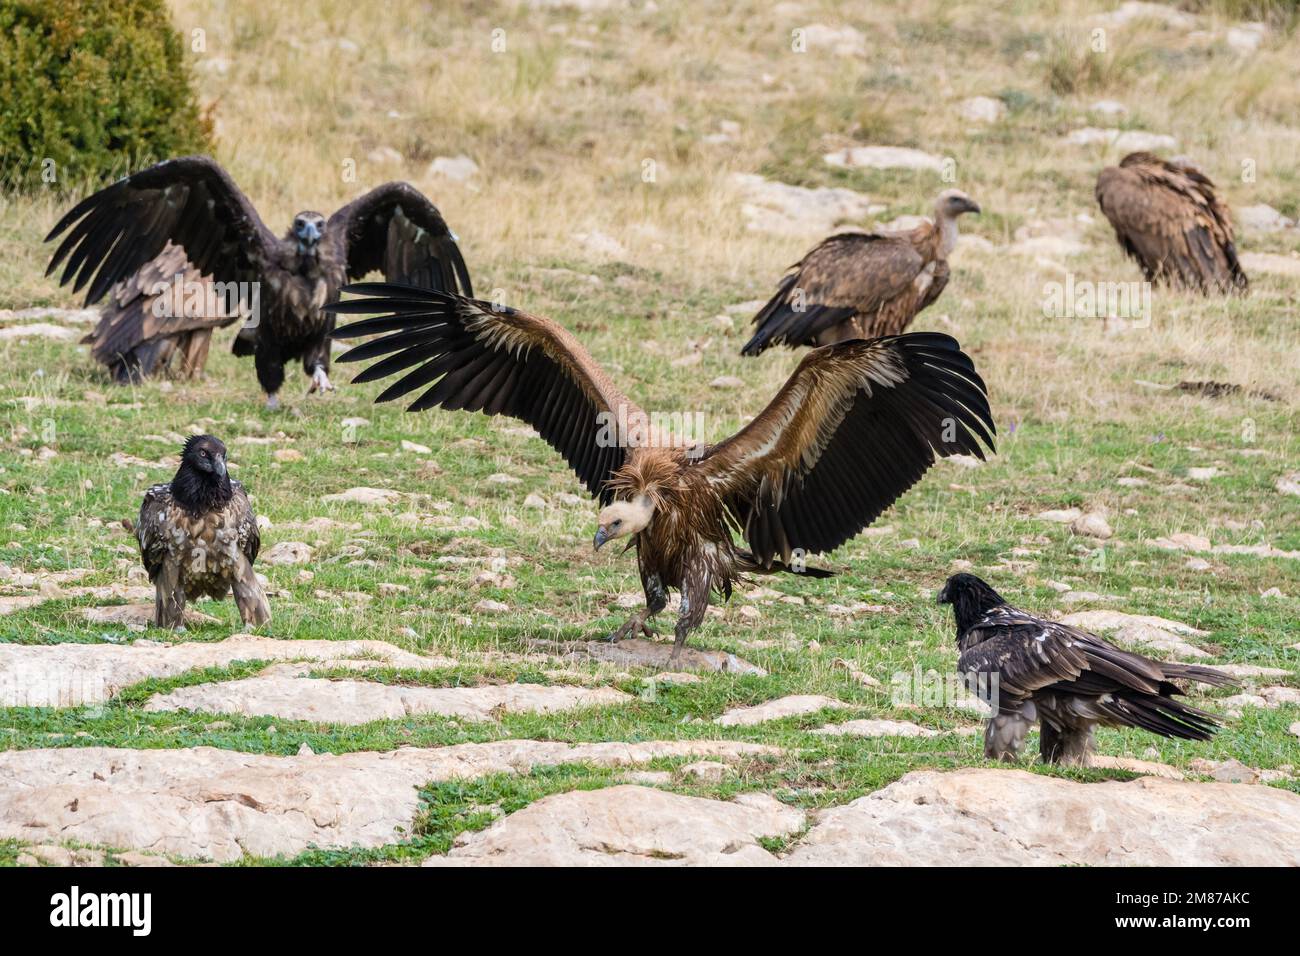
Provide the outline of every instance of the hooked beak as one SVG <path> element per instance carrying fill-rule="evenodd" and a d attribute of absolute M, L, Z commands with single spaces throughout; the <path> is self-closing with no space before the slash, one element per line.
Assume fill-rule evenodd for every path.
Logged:
<path fill-rule="evenodd" d="M 225 478 L 227 475 L 227 468 L 225 459 L 221 456 L 215 456 L 213 459 L 213 465 L 215 473 L 221 478 Z"/>
<path fill-rule="evenodd" d="M 604 527 L 600 527 L 596 532 L 593 541 L 595 551 L 599 551 L 601 548 L 610 538 Z"/>
<path fill-rule="evenodd" d="M 301 244 L 309 248 L 314 247 L 318 242 L 321 237 L 321 231 L 315 222 L 306 222 L 299 233 L 298 237 Z"/>
<path fill-rule="evenodd" d="M 936 604 L 942 605 L 950 602 L 949 601 L 948 588 L 946 584 L 938 593 L 936 599 Z"/>
<path fill-rule="evenodd" d="M 981 208 L 977 202 L 969 201 L 966 208 L 968 212 L 978 215 L 982 212 Z"/>

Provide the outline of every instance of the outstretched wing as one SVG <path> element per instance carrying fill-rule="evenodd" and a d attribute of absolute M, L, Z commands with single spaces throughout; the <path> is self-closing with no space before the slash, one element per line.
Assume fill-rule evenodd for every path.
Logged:
<path fill-rule="evenodd" d="M 1184 286 L 1203 291 L 1244 290 L 1248 284 L 1237 255 L 1231 218 L 1226 206 L 1218 199 L 1212 181 L 1191 167 L 1167 163 L 1150 154 L 1131 154 L 1117 167 L 1108 167 L 1099 174 L 1095 194 L 1100 207 L 1114 228 L 1122 250 L 1141 265 L 1149 280 L 1168 278 Z"/>
<path fill-rule="evenodd" d="M 161 253 L 169 241 L 180 247 L 199 272 L 220 282 L 247 282 L 260 280 L 263 261 L 277 242 L 247 198 L 214 160 L 201 155 L 166 161 L 123 178 L 82 200 L 54 226 L 45 241 L 65 235 L 47 267 L 47 276 L 63 265 L 61 285 L 73 280 L 75 292 L 90 284 L 85 299 L 87 305 L 99 300 L 114 285 L 128 278 Z"/>
<path fill-rule="evenodd" d="M 223 300 L 208 293 L 210 281 L 191 264 L 179 246 L 167 243 L 161 253 L 111 290 L 96 328 L 82 339 L 83 344 L 90 344 L 96 360 L 106 364 L 120 361 L 141 345 L 186 332 L 220 327 L 233 323 L 240 315 Z"/>
<path fill-rule="evenodd" d="M 327 222 L 326 232 L 335 247 L 345 251 L 347 277 L 356 280 L 375 270 L 382 272 L 386 281 L 441 291 L 473 295 L 470 277 L 456 240 L 437 208 L 418 190 L 405 182 L 390 182 L 374 189 L 336 211 Z"/>
<path fill-rule="evenodd" d="M 788 564 L 796 548 L 806 553 L 828 552 L 857 534 L 922 477 L 938 457 L 962 453 L 983 457 L 980 439 L 992 449 L 995 430 L 984 384 L 954 338 L 936 333 L 917 333 L 900 336 L 844 342 L 811 350 L 767 408 L 737 434 L 706 451 L 699 463 L 727 505 L 760 563 L 767 568 L 776 556 Z"/>
<path fill-rule="evenodd" d="M 906 237 L 876 233 L 846 233 L 827 238 L 810 252 L 784 276 L 775 295 L 755 316 L 756 333 L 741 351 L 745 355 L 757 355 L 774 344 L 796 347 L 815 344 L 816 336 L 859 314 L 871 314 L 908 289 L 924 267 L 924 258 Z"/>
<path fill-rule="evenodd" d="M 382 337 L 354 348 L 338 358 L 341 363 L 389 356 L 363 370 L 353 381 L 366 382 L 405 372 L 375 400 L 386 401 L 424 389 L 409 407 L 412 412 L 433 407 L 515 416 L 535 428 L 544 440 L 561 453 L 592 494 L 608 500 L 605 482 L 624 462 L 629 441 L 627 425 L 647 420 L 644 412 L 623 395 L 585 349 L 569 332 L 550 320 L 507 307 L 440 292 L 397 285 L 363 283 L 345 287 L 344 291 L 374 297 L 327 304 L 327 311 L 349 314 L 383 314 L 334 330 L 333 337 L 349 339 L 384 332 Z"/>

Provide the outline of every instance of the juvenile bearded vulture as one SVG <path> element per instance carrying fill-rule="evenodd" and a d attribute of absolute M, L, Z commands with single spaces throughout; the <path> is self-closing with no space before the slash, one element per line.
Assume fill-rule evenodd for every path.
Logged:
<path fill-rule="evenodd" d="M 1167 162 L 1145 151 L 1127 155 L 1118 166 L 1104 168 L 1096 183 L 1096 200 L 1113 227 L 1123 252 L 1139 264 L 1148 282 L 1174 285 L 1205 293 L 1244 292 L 1249 284 L 1238 260 L 1230 211 L 1217 197 L 1213 182 L 1191 165 Z"/>
<path fill-rule="evenodd" d="M 87 306 L 161 253 L 169 242 L 181 248 L 197 270 L 218 283 L 236 284 L 235 298 L 245 320 L 233 347 L 236 355 L 254 355 L 257 375 L 271 408 L 277 407 L 286 363 L 300 359 L 311 382 L 309 392 L 331 390 L 329 340 L 335 317 L 321 308 L 336 299 L 341 285 L 377 269 L 388 279 L 439 290 L 471 292 L 469 276 L 455 239 L 434 204 L 408 183 L 393 182 L 378 187 L 336 211 L 329 219 L 310 210 L 298 213 L 285 237 L 277 238 L 262 221 L 251 203 L 217 162 L 201 155 L 163 162 L 126 177 L 81 201 L 53 227 L 46 242 L 67 233 L 50 261 L 47 276 L 66 261 L 60 283 L 74 281 L 77 292 L 88 284 Z"/>
<path fill-rule="evenodd" d="M 359 383 L 403 373 L 376 401 L 421 392 L 409 410 L 436 408 L 511 415 L 529 424 L 566 459 L 590 493 L 603 503 L 593 546 L 626 537 L 636 548 L 647 606 L 611 635 L 612 641 L 649 629 L 646 620 L 666 608 L 670 588 L 682 592 L 673 658 L 705 616 L 712 591 L 727 597 L 742 573 L 790 572 L 826 576 L 826 571 L 805 570 L 805 556 L 830 551 L 856 535 L 921 478 L 937 457 L 961 453 L 983 457 L 980 439 L 992 447 L 994 427 L 983 382 L 954 339 L 941 334 L 916 334 L 824 346 L 809 353 L 768 407 L 734 436 L 716 445 L 698 445 L 671 434 L 624 395 L 571 334 L 549 319 L 481 301 L 394 285 L 360 284 L 344 290 L 374 297 L 331 304 L 332 312 L 382 314 L 335 331 L 341 339 L 384 333 L 339 357 L 344 363 L 386 356 L 355 377 Z M 734 541 L 732 529 L 738 528 L 749 548 Z"/>
<path fill-rule="evenodd" d="M 97 327 L 80 341 L 92 346 L 92 357 L 107 367 L 117 383 L 139 383 L 155 374 L 167 371 L 175 356 L 180 355 L 180 376 L 193 379 L 203 372 L 213 331 L 239 320 L 238 310 L 212 294 L 213 285 L 188 261 L 182 248 L 168 243 L 161 253 L 134 274 L 111 288 Z"/>
<path fill-rule="evenodd" d="M 185 443 L 180 467 L 170 483 L 152 486 L 145 494 L 136 530 L 143 565 L 155 587 L 155 624 L 167 628 L 182 627 L 186 601 L 204 595 L 220 600 L 232 591 L 243 622 L 254 627 L 270 620 L 269 604 L 252 568 L 261 543 L 255 514 L 241 483 L 228 478 L 225 445 L 212 435 L 191 436 Z"/>
<path fill-rule="evenodd" d="M 1035 723 L 1040 723 L 1040 751 L 1044 763 L 1084 764 L 1094 745 L 1095 725 L 1141 728 L 1161 736 L 1207 741 L 1220 725 L 1215 716 L 1173 699 L 1184 691 L 1174 681 L 1191 681 L 1217 686 L 1235 683 L 1231 676 L 1207 667 L 1157 661 L 1120 649 L 1089 632 L 1046 620 L 1010 606 L 993 588 L 976 576 L 964 573 L 951 576 L 938 596 L 939 602 L 953 605 L 960 652 L 958 671 L 968 675 L 996 675 L 996 712 L 985 728 L 985 755 L 991 759 L 1016 760 L 1023 746 L 1026 731 Z"/>
<path fill-rule="evenodd" d="M 755 356 L 777 343 L 788 347 L 811 346 L 903 333 L 917 314 L 936 300 L 946 285 L 950 274 L 947 259 L 957 243 L 957 217 L 969 212 L 978 214 L 981 208 L 960 190 L 946 190 L 935 200 L 934 219 L 909 230 L 841 233 L 827 238 L 787 272 L 774 296 L 752 319 L 758 330 L 742 350 L 742 355 Z"/>

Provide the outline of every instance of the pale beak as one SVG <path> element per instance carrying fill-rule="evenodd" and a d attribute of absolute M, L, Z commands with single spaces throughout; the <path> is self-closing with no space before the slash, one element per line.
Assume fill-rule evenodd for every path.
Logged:
<path fill-rule="evenodd" d="M 605 528 L 600 527 L 595 534 L 593 541 L 595 551 L 599 551 L 604 544 L 611 539 Z"/>

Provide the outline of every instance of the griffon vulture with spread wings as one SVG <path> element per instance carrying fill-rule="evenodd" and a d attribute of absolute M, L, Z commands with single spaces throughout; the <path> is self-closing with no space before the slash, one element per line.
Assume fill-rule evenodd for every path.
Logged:
<path fill-rule="evenodd" d="M 471 292 L 470 279 L 455 238 L 435 206 L 415 188 L 401 181 L 378 186 L 328 217 L 311 211 L 298 212 L 283 239 L 275 236 L 226 172 L 212 158 L 194 156 L 166 161 L 123 178 L 81 201 L 54 226 L 46 241 L 63 236 L 46 273 L 63 266 L 60 283 L 73 282 L 77 292 L 88 285 L 86 304 L 92 304 L 160 254 L 169 242 L 180 248 L 199 273 L 237 293 L 232 298 L 246 318 L 234 345 L 235 355 L 254 355 L 257 375 L 270 407 L 277 407 L 286 363 L 299 359 L 311 381 L 309 391 L 331 391 L 329 337 L 335 318 L 322 307 L 337 298 L 340 287 L 377 269 L 387 279 L 438 290 Z"/>
<path fill-rule="evenodd" d="M 807 555 L 831 551 L 857 534 L 922 477 L 940 455 L 983 455 L 980 440 L 992 447 L 995 430 L 983 381 L 953 338 L 926 333 L 842 343 L 810 351 L 768 407 L 735 435 L 715 445 L 701 446 L 664 432 L 624 394 L 569 332 L 547 319 L 486 302 L 395 285 L 359 283 L 344 290 L 371 297 L 328 305 L 333 312 L 379 315 L 336 330 L 335 337 L 352 338 L 383 333 L 339 357 L 344 363 L 384 357 L 353 379 L 361 383 L 404 373 L 376 398 L 380 402 L 419 391 L 410 411 L 438 407 L 522 418 L 564 457 L 590 492 L 603 503 L 593 545 L 628 537 L 636 550 L 647 605 L 610 637 L 614 640 L 648 630 L 647 620 L 667 607 L 669 588 L 682 593 L 673 658 L 703 619 L 713 591 L 729 598 L 733 584 L 745 573 L 801 572 Z M 748 548 L 733 540 L 737 528 Z"/>
<path fill-rule="evenodd" d="M 1172 284 L 1204 293 L 1244 292 L 1249 284 L 1238 260 L 1231 216 L 1227 206 L 1218 199 L 1213 182 L 1191 165 L 1165 161 L 1147 152 L 1135 152 L 1125 157 L 1118 167 L 1107 167 L 1099 174 L 1095 194 L 1101 209 L 1113 227 L 1122 250 L 1139 264 L 1148 282 Z"/>

